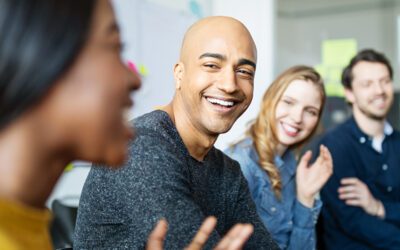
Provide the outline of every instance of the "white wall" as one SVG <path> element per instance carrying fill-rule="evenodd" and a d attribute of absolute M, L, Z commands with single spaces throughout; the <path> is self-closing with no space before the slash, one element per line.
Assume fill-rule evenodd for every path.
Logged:
<path fill-rule="evenodd" d="M 257 70 L 256 71 L 253 100 L 251 105 L 245 113 L 237 121 L 229 132 L 219 137 L 215 146 L 221 149 L 225 149 L 229 144 L 236 141 L 242 137 L 246 129 L 246 124 L 251 120 L 255 118 L 259 110 L 260 102 L 265 91 L 273 79 L 274 67 L 274 46 L 275 4 L 275 0 L 250 0 L 246 1 L 238 0 L 214 0 L 212 6 L 212 15 L 222 15 L 231 16 L 236 18 L 244 23 L 251 33 L 256 44 L 258 52 Z"/>
<path fill-rule="evenodd" d="M 357 0 L 332 2 L 331 6 L 320 3 L 317 7 L 314 2 L 305 0 L 285 6 L 281 2 L 280 10 L 277 19 L 277 73 L 295 64 L 303 64 L 316 65 L 321 63 L 321 42 L 326 39 L 336 39 L 353 38 L 357 40 L 358 46 L 358 50 L 365 48 L 373 48 L 386 54 L 391 61 L 396 72 L 398 72 L 398 61 L 397 54 L 398 48 L 396 34 L 396 17 L 399 13 L 400 0 L 397 5 L 384 5 L 383 2 L 375 1 Z"/>

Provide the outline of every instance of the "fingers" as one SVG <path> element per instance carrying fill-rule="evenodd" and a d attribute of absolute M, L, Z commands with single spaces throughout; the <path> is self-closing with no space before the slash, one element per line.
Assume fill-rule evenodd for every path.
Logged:
<path fill-rule="evenodd" d="M 240 233 L 234 239 L 231 243 L 226 249 L 229 250 L 235 250 L 242 249 L 244 245 L 250 237 L 253 232 L 253 226 L 249 224 L 245 224 L 247 225 L 244 225 Z"/>
<path fill-rule="evenodd" d="M 310 161 L 312 156 L 312 152 L 309 150 L 301 157 L 300 162 L 298 167 L 303 168 L 307 167 L 309 162 Z"/>
<path fill-rule="evenodd" d="M 348 199 L 357 198 L 360 194 L 359 186 L 358 185 L 359 183 L 357 178 L 343 178 L 341 181 L 342 187 L 341 185 L 338 189 L 339 197 L 341 199 Z"/>
<path fill-rule="evenodd" d="M 227 249 L 227 246 L 229 246 L 236 236 L 239 234 L 243 227 L 243 224 L 237 224 L 232 228 L 231 228 L 229 232 L 223 237 L 214 250 Z"/>
<path fill-rule="evenodd" d="M 327 167 L 332 167 L 333 163 L 332 162 L 332 158 L 330 153 L 328 149 L 328 148 L 323 145 L 320 145 L 320 153 L 314 164 L 315 165 L 323 165 Z"/>
<path fill-rule="evenodd" d="M 362 205 L 361 200 L 357 199 L 347 199 L 346 201 L 345 199 L 345 204 L 352 206 L 358 206 L 360 207 Z"/>
<path fill-rule="evenodd" d="M 324 161 L 329 164 L 332 169 L 333 163 L 333 162 L 331 154 L 328 148 L 323 145 L 321 145 L 321 149 Z"/>
<path fill-rule="evenodd" d="M 165 219 L 161 219 L 153 230 L 149 236 L 146 246 L 146 249 L 149 250 L 162 250 L 163 248 L 163 243 L 167 232 L 168 226 L 167 222 Z"/>
<path fill-rule="evenodd" d="M 204 245 L 207 241 L 209 237 L 216 225 L 217 221 L 215 217 L 211 216 L 210 216 L 203 222 L 199 230 L 196 234 L 189 246 L 185 249 L 188 250 L 198 250 L 202 249 Z"/>
<path fill-rule="evenodd" d="M 339 193 L 339 199 L 344 200 L 345 204 L 352 206 L 357 206 L 362 207 L 365 202 L 365 195 L 363 191 L 363 187 L 362 185 L 363 183 L 357 178 L 351 177 L 349 178 L 345 178 L 341 179 L 341 184 L 344 186 L 339 187 L 338 191 Z"/>
<path fill-rule="evenodd" d="M 235 250 L 242 249 L 243 246 L 248 239 L 251 235 L 253 231 L 253 226 L 249 224 L 236 224 L 224 237 L 219 243 L 216 247 L 215 250 Z"/>
<path fill-rule="evenodd" d="M 320 164 L 322 167 L 321 179 L 323 180 L 323 184 L 327 182 L 330 176 L 332 175 L 333 171 L 333 164 L 332 157 L 328 149 L 328 148 L 323 145 L 321 145 L 320 150 L 320 156 L 322 160 L 321 159 Z"/>
<path fill-rule="evenodd" d="M 344 188 L 339 188 L 339 198 L 343 200 L 348 199 L 352 199 L 359 198 L 360 193 L 359 195 L 356 190 L 347 190 L 349 191 L 342 189 Z"/>
<path fill-rule="evenodd" d="M 344 185 L 357 185 L 361 182 L 360 181 L 358 178 L 352 177 L 348 177 L 350 178 L 342 178 L 341 180 L 341 184 Z"/>
<path fill-rule="evenodd" d="M 357 191 L 357 187 L 354 185 L 345 185 L 347 186 L 343 186 L 339 187 L 338 192 L 342 194 L 344 193 L 355 192 Z"/>
<path fill-rule="evenodd" d="M 344 200 L 345 204 L 352 206 L 362 206 L 362 193 L 361 195 L 356 185 L 348 185 L 346 186 L 342 186 L 338 189 L 339 195 L 339 199 Z"/>

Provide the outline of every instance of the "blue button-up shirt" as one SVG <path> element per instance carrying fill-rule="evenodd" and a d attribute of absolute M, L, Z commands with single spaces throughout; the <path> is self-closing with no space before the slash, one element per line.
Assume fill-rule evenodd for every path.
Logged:
<path fill-rule="evenodd" d="M 281 249 L 303 249 L 301 250 L 315 249 L 315 224 L 321 208 L 322 203 L 318 199 L 315 203 L 314 208 L 308 208 L 304 206 L 297 200 L 296 195 L 295 175 L 297 163 L 293 154 L 289 149 L 282 157 L 276 156 L 274 160 L 275 164 L 279 170 L 282 181 L 282 200 L 278 200 L 272 191 L 270 179 L 265 171 L 259 166 L 257 153 L 250 138 L 249 137 L 228 149 L 224 152 L 240 163 L 241 169 L 244 175 L 247 180 L 252 197 L 255 202 L 259 214 L 264 224 L 277 242 Z"/>
<path fill-rule="evenodd" d="M 354 119 L 350 119 L 329 133 L 320 142 L 328 147 L 332 155 L 334 168 L 333 174 L 321 192 L 321 197 L 324 203 L 321 215 L 322 215 L 324 241 L 326 249 L 400 249 L 400 134 L 387 124 L 384 131 L 385 135 L 383 141 L 371 138 L 360 130 Z M 347 205 L 337 197 L 341 178 L 356 177 L 366 184 L 374 197 L 382 201 L 385 209 L 385 218 L 383 219 L 367 214 L 362 208 Z"/>

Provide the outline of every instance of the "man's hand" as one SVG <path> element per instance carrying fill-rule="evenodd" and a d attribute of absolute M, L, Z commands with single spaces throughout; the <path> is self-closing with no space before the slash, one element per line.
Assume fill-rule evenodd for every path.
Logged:
<path fill-rule="evenodd" d="M 253 232 L 253 226 L 249 224 L 236 224 L 221 240 L 215 248 L 215 250 L 240 250 Z M 198 250 L 202 249 L 216 225 L 217 221 L 216 218 L 211 216 L 206 219 L 201 226 L 199 230 L 188 247 L 185 248 L 185 250 Z M 163 250 L 163 244 L 167 231 L 167 223 L 163 218 L 157 225 L 150 235 L 147 243 L 146 250 Z"/>
<path fill-rule="evenodd" d="M 164 219 L 163 219 L 159 221 L 156 226 L 151 233 L 148 238 L 148 240 L 146 246 L 146 250 L 162 250 L 163 248 L 163 243 L 167 232 L 168 226 L 167 221 Z"/>
<path fill-rule="evenodd" d="M 320 147 L 320 154 L 314 163 L 310 167 L 308 164 L 311 158 L 311 151 L 306 152 L 301 159 L 296 172 L 296 178 L 297 198 L 303 205 L 312 208 L 314 202 L 315 196 L 320 190 L 327 181 L 332 174 L 333 168 L 332 158 L 329 149 L 322 145 Z"/>
<path fill-rule="evenodd" d="M 377 216 L 384 219 L 385 213 L 384 207 L 382 202 L 374 198 L 369 189 L 368 186 L 357 178 L 344 178 L 340 180 L 342 185 L 338 190 L 340 199 L 345 201 L 347 205 L 360 207 L 367 213 L 373 216 Z"/>

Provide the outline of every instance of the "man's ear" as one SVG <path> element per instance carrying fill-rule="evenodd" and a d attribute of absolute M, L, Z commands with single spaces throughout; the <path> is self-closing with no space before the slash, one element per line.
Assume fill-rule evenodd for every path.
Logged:
<path fill-rule="evenodd" d="M 354 94 L 352 90 L 353 89 L 346 88 L 345 86 L 344 90 L 344 94 L 347 102 L 351 104 L 353 104 L 355 100 Z"/>
<path fill-rule="evenodd" d="M 184 72 L 184 66 L 182 62 L 178 62 L 180 63 L 176 63 L 174 67 L 174 71 L 175 87 L 176 89 L 180 89 L 181 87 L 182 80 Z"/>

